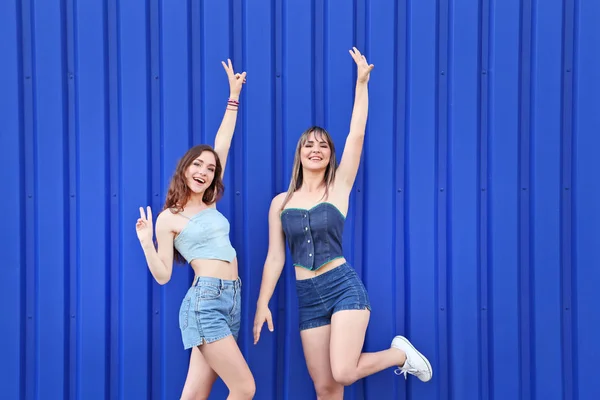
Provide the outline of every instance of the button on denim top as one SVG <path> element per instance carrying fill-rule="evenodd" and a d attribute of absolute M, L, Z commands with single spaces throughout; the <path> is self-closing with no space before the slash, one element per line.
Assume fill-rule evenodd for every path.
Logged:
<path fill-rule="evenodd" d="M 191 217 L 179 213 L 190 220 L 174 240 L 174 245 L 178 252 L 185 258 L 188 263 L 195 259 L 216 259 L 231 262 L 236 256 L 236 250 L 231 246 L 229 235 L 230 229 L 230 225 L 227 219 L 215 208 L 207 208 Z"/>
<path fill-rule="evenodd" d="M 343 257 L 342 243 L 345 217 L 332 203 L 322 202 L 309 209 L 293 208 L 286 208 L 281 213 L 281 222 L 291 253 L 294 266 L 299 266 L 311 270 L 315 270 L 332 260 Z"/>

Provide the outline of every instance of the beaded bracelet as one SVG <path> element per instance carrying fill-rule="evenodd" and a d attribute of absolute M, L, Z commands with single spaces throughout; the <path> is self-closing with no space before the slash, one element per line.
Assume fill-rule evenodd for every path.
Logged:
<path fill-rule="evenodd" d="M 239 101 L 229 98 L 227 104 L 227 110 L 237 111 L 239 106 Z"/>

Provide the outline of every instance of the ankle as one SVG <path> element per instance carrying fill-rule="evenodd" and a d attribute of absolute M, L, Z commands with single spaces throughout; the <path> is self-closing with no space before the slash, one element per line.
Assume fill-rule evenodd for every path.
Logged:
<path fill-rule="evenodd" d="M 394 352 L 394 356 L 395 364 L 393 365 L 397 365 L 399 367 L 405 366 L 404 365 L 407 359 L 406 354 L 403 350 L 396 348 L 393 347 L 389 349 Z"/>

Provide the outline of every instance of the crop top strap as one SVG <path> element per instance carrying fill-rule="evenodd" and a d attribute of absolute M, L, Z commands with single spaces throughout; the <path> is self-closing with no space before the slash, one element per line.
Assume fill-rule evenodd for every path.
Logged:
<path fill-rule="evenodd" d="M 181 212 L 177 212 L 174 208 L 169 209 L 174 213 L 179 215 L 189 220 L 190 220 L 192 219 Z"/>

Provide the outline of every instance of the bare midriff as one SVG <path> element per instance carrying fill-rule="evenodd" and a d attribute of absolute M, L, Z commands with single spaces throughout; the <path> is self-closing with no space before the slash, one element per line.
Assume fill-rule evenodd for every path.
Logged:
<path fill-rule="evenodd" d="M 231 263 L 226 261 L 207 259 L 200 259 L 192 260 L 191 264 L 190 264 L 195 273 L 195 276 L 216 278 L 226 280 L 236 280 L 238 277 L 238 268 L 237 257 Z"/>
<path fill-rule="evenodd" d="M 346 262 L 345 258 L 337 258 L 327 263 L 319 268 L 315 271 L 311 271 L 301 267 L 295 267 L 296 273 L 296 279 L 300 280 L 313 278 L 338 267 Z"/>

